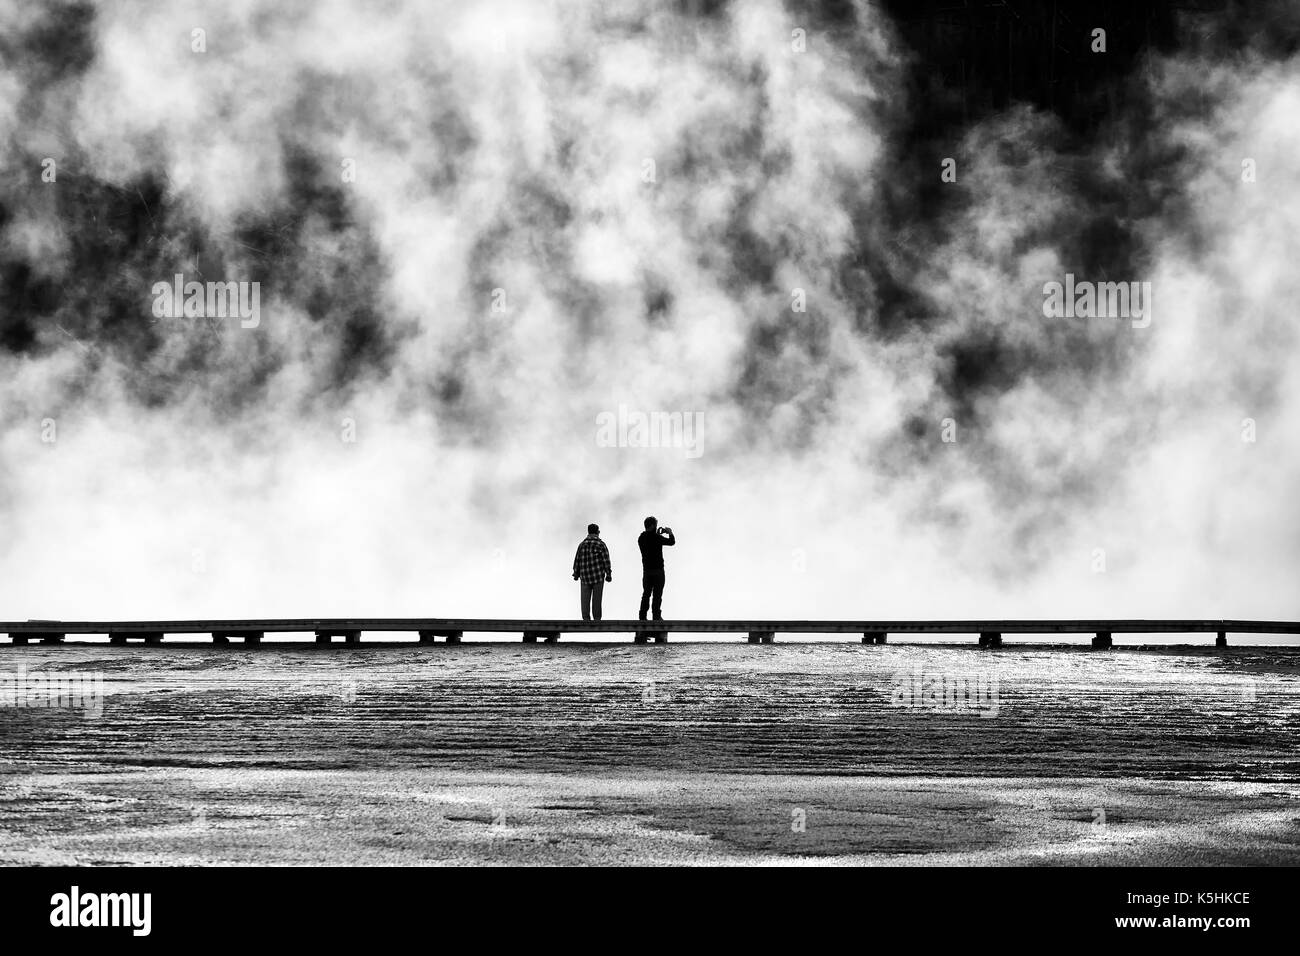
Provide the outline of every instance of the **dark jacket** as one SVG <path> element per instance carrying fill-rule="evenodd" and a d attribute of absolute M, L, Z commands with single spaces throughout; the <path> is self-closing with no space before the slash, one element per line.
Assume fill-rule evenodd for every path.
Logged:
<path fill-rule="evenodd" d="M 652 531 L 647 530 L 638 537 L 638 544 L 642 557 L 644 572 L 660 572 L 664 571 L 663 552 L 663 547 L 675 545 L 675 536 L 670 533 L 666 535 L 661 535 L 658 530 Z"/>

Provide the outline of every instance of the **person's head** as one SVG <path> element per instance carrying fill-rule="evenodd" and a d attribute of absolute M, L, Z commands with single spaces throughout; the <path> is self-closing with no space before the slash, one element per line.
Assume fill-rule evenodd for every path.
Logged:
<path fill-rule="evenodd" d="M 589 535 L 599 535 L 599 529 L 598 525 L 594 523 L 590 523 L 587 527 L 587 531 Z"/>
<path fill-rule="evenodd" d="M 644 526 L 647 531 L 654 531 L 657 526 L 657 519 L 652 516 L 644 518 Z"/>

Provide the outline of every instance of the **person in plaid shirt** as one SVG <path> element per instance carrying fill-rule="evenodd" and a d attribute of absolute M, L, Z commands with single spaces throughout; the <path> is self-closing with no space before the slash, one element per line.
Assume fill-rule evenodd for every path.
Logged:
<path fill-rule="evenodd" d="M 581 582 L 580 597 L 583 620 L 601 620 L 603 584 L 612 581 L 612 567 L 607 547 L 599 537 L 599 526 L 593 523 L 588 525 L 588 536 L 578 545 L 573 565 L 573 578 Z"/>

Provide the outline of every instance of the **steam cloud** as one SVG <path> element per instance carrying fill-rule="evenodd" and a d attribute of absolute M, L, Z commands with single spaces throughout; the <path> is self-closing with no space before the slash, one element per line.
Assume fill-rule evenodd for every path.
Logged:
<path fill-rule="evenodd" d="M 575 616 L 567 565 L 588 521 L 599 521 L 615 562 L 606 615 L 630 618 L 640 591 L 635 536 L 648 513 L 677 530 L 664 606 L 669 617 L 1138 616 L 1297 617 L 1300 540 L 1296 302 L 1300 300 L 1300 66 L 1247 45 L 1230 58 L 1191 48 L 1147 62 L 1127 108 L 1082 144 L 1044 111 L 1013 107 L 953 135 L 959 177 L 928 212 L 912 185 L 941 171 L 916 168 L 898 133 L 916 103 L 905 93 L 906 50 L 879 8 L 862 3 L 846 27 L 764 0 L 693 14 L 652 3 L 188 2 L 35 5 L 0 2 L 0 137 L 7 155 L 0 187 L 0 618 L 401 615 Z M 1154 323 L 1042 317 L 1042 285 L 1065 275 L 1153 283 Z M 153 319 L 150 288 L 180 272 L 188 279 L 260 281 L 262 322 Z M 596 416 L 620 408 L 705 413 L 701 455 L 596 445 Z M 791 49 L 793 28 L 807 30 L 806 52 Z M 792 312 L 792 290 L 805 290 L 808 311 Z M 1245 158 L 1256 162 L 1258 182 L 1241 182 Z M 943 419 L 954 420 L 957 442 L 940 441 Z M 42 182 L 43 159 L 54 159 L 58 181 Z"/>

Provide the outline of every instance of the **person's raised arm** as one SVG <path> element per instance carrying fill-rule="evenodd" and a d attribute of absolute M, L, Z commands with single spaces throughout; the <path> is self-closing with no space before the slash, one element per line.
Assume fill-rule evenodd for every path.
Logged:
<path fill-rule="evenodd" d="M 664 543 L 666 547 L 667 546 L 671 546 L 675 544 L 675 536 L 670 528 L 667 531 L 667 537 Z"/>

